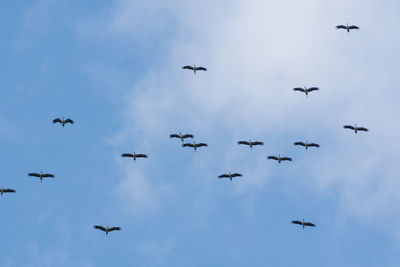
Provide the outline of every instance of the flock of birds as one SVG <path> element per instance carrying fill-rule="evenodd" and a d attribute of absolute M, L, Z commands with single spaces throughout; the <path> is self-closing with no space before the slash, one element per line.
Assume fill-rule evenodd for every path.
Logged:
<path fill-rule="evenodd" d="M 205 143 L 185 143 L 185 139 L 189 138 L 194 139 L 194 134 L 184 134 L 180 133 L 178 134 L 171 134 L 169 138 L 177 138 L 181 140 L 183 147 L 192 147 L 196 153 L 198 148 L 209 146 Z M 107 237 L 111 231 L 120 231 L 121 227 L 110 227 L 107 225 L 106 227 L 99 225 L 94 225 L 94 229 L 104 231 Z M 55 174 L 45 173 L 37 173 L 33 172 L 28 174 L 27 176 L 39 178 L 41 182 L 46 178 L 54 178 Z M 247 145 L 251 149 L 255 146 L 261 146 L 265 144 L 263 142 L 250 140 L 248 141 L 238 141 L 238 145 Z M 134 162 L 139 158 L 147 158 L 147 155 L 141 153 L 137 154 L 135 153 L 125 153 L 121 154 L 121 157 L 132 158 Z M 343 128 L 352 130 L 356 134 L 361 131 L 367 132 L 369 130 L 364 127 L 360 127 L 356 125 L 344 125 Z M 306 88 L 297 87 L 292 90 L 302 92 L 308 97 L 309 93 L 314 91 L 318 91 L 319 87 L 312 87 Z M 292 158 L 288 157 L 281 157 L 278 153 L 278 156 L 272 155 L 268 156 L 267 159 L 276 161 L 280 164 L 283 161 L 292 161 Z M 231 181 L 237 177 L 242 177 L 243 175 L 239 173 L 233 173 L 229 172 L 224 174 L 219 175 L 218 178 L 226 178 Z M 63 129 L 66 124 L 72 124 L 75 122 L 71 119 L 57 118 L 52 121 L 55 124 L 60 123 Z M 294 143 L 295 146 L 303 146 L 307 150 L 311 147 L 320 147 L 320 144 L 304 142 L 299 141 Z M 181 68 L 193 71 L 194 75 L 198 71 L 206 71 L 208 70 L 204 67 L 194 65 L 192 66 L 188 65 Z M 304 219 L 302 221 L 296 220 L 291 221 L 292 224 L 296 224 L 302 226 L 303 230 L 306 226 L 315 227 L 316 225 L 310 222 L 305 222 Z M 335 27 L 338 29 L 345 29 L 348 33 L 352 30 L 360 28 L 358 26 L 345 24 L 347 25 L 339 25 Z M 6 193 L 16 193 L 16 190 L 7 188 L 0 188 L 0 196 Z"/>

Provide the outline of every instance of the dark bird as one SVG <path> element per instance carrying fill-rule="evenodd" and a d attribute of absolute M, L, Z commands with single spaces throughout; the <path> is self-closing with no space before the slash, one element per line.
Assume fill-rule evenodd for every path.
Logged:
<path fill-rule="evenodd" d="M 41 173 L 29 173 L 28 176 L 36 177 L 40 178 L 41 183 L 43 179 L 44 178 L 52 178 L 56 177 L 52 174 L 50 174 L 39 172 Z"/>
<path fill-rule="evenodd" d="M 186 134 L 182 135 L 181 132 L 178 134 L 170 134 L 170 138 L 179 138 L 182 142 L 183 144 L 184 140 L 184 139 L 189 138 L 193 138 L 195 137 L 191 134 Z"/>
<path fill-rule="evenodd" d="M 3 195 L 5 193 L 15 193 L 16 191 L 12 189 L 8 189 L 0 188 L 0 195 Z"/>
<path fill-rule="evenodd" d="M 196 67 L 196 65 L 190 66 L 191 65 L 188 65 L 184 66 L 181 68 L 190 70 L 194 71 L 194 74 L 196 74 L 196 71 L 207 71 L 207 69 L 203 67 L 199 66 L 200 67 Z"/>
<path fill-rule="evenodd" d="M 95 225 L 94 228 L 97 229 L 104 231 L 106 233 L 106 237 L 107 236 L 109 232 L 115 231 L 115 230 L 119 231 L 122 229 L 119 227 L 111 227 L 109 228 L 107 224 L 107 227 L 99 226 L 100 225 Z"/>
<path fill-rule="evenodd" d="M 305 93 L 306 96 L 308 96 L 309 92 L 315 91 L 320 89 L 317 87 L 312 87 L 308 88 L 306 87 L 302 88 L 298 87 L 293 89 L 295 91 L 299 91 Z"/>
<path fill-rule="evenodd" d="M 248 141 L 238 141 L 238 144 L 247 145 L 251 148 L 254 146 L 258 145 L 262 145 L 265 143 L 257 141 L 252 142 L 251 140 Z"/>
<path fill-rule="evenodd" d="M 228 174 L 223 174 L 218 176 L 218 178 L 229 178 L 230 180 L 231 182 L 232 180 L 232 178 L 237 177 L 241 177 L 242 175 L 243 174 L 236 173 L 232 173 L 231 175 L 230 171 Z"/>
<path fill-rule="evenodd" d="M 305 226 L 315 227 L 316 225 L 310 222 L 304 222 L 304 218 L 302 221 L 295 220 L 290 223 L 295 224 L 302 225 L 303 229 L 304 229 Z"/>
<path fill-rule="evenodd" d="M 135 162 L 137 158 L 147 158 L 147 155 L 143 154 L 137 154 L 134 152 L 133 154 L 129 153 L 124 153 L 120 155 L 123 157 L 128 157 L 133 158 L 134 162 Z"/>
<path fill-rule="evenodd" d="M 53 123 L 61 123 L 63 128 L 64 128 L 64 125 L 68 123 L 73 124 L 74 122 L 74 121 L 68 118 L 64 120 L 64 118 L 60 119 L 61 118 L 57 118 L 53 120 Z"/>
<path fill-rule="evenodd" d="M 186 147 L 190 147 L 194 148 L 195 153 L 197 150 L 197 148 L 201 147 L 205 147 L 209 146 L 205 143 L 200 143 L 196 144 L 194 141 L 193 144 L 189 143 L 186 143 L 181 146 Z"/>
<path fill-rule="evenodd" d="M 280 157 L 280 155 L 276 156 L 269 156 L 267 157 L 268 159 L 277 160 L 280 165 L 281 161 L 291 161 L 293 160 L 289 157 Z"/>
<path fill-rule="evenodd" d="M 304 146 L 307 151 L 308 147 L 320 147 L 320 145 L 315 143 L 301 142 L 295 142 L 294 145 L 297 145 Z"/>
<path fill-rule="evenodd" d="M 356 126 L 348 125 L 344 125 L 343 128 L 348 129 L 350 129 L 354 131 L 355 133 L 356 135 L 358 131 L 363 131 L 368 132 L 368 129 L 363 127 L 357 127 L 357 124 L 354 125 Z"/>
<path fill-rule="evenodd" d="M 349 26 L 348 24 L 344 25 L 340 25 L 336 26 L 336 29 L 345 29 L 349 34 L 350 30 L 356 29 L 359 29 L 359 27 L 354 25 Z"/>

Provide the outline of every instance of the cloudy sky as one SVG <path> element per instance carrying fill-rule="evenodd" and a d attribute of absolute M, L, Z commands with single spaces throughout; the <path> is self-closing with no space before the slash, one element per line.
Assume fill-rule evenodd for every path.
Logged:
<path fill-rule="evenodd" d="M 0 198 L 2 235 L 0 243 L 0 266 L 341 266 L 397 266 L 400 261 L 400 169 L 398 165 L 400 146 L 398 140 L 400 107 L 398 86 L 400 37 L 398 32 L 400 3 L 394 0 L 356 0 L 352 1 L 290 0 L 177 1 L 143 0 L 80 1 L 76 0 L 24 0 L 16 2 L 6 1 L 0 4 L 0 75 L 2 83 L 0 103 L 0 158 L 3 166 L 0 187 L 17 189 L 17 194 L 4 195 Z M 210 145 L 195 152 L 168 136 L 178 132 L 195 134 L 195 142 L 204 142 Z M 41 182 L 28 176 L 27 172 L 54 172 L 55 179 Z M 108 235 L 93 229 L 94 224 L 120 226 L 123 230 Z M 368 133 L 355 134 L 341 127 L 354 122 L 370 129 Z M 134 162 L 119 156 L 125 152 L 146 153 L 150 158 Z M 303 230 L 289 222 L 295 219 L 313 221 L 318 227 Z M 249 148 L 237 145 L 237 140 L 263 140 L 264 147 Z M 292 144 L 297 141 L 318 142 L 322 147 L 306 151 Z M 188 63 L 208 67 L 208 72 L 191 73 L 180 68 Z M 233 181 L 217 179 L 218 175 L 229 171 L 243 173 L 243 177 Z M 64 127 L 51 124 L 52 118 L 71 117 L 76 124 Z M 266 160 L 267 155 L 291 156 L 294 161 L 280 164 Z M 335 24 L 359 24 L 360 30 L 349 33 L 335 29 Z M 317 86 L 321 89 L 307 97 L 292 87 Z"/>

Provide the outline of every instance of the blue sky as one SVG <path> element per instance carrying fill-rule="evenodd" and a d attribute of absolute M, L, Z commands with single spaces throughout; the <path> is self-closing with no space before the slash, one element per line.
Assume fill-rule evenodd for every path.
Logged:
<path fill-rule="evenodd" d="M 400 259 L 399 169 L 398 118 L 400 113 L 398 85 L 400 36 L 396 36 L 400 4 L 396 1 L 300 1 L 197 1 L 125 0 L 86 2 L 71 0 L 41 0 L 0 3 L 0 50 L 2 87 L 0 101 L 0 159 L 3 164 L 1 186 L 17 189 L 16 195 L 5 195 L 0 199 L 2 232 L 0 266 L 294 266 L 398 266 Z M 206 142 L 210 146 L 195 152 L 181 147 L 180 141 L 168 139 L 169 133 L 192 132 L 197 142 Z M 117 225 L 123 229 L 106 237 L 92 228 L 94 224 Z M 150 158 L 134 163 L 120 157 L 121 152 L 147 153 Z M 354 123 L 370 128 L 370 132 L 357 135 L 343 129 L 341 125 Z M 41 182 L 28 177 L 27 172 L 53 172 L 57 178 Z M 236 145 L 237 140 L 250 139 L 264 141 L 265 146 L 252 149 Z M 318 224 L 316 228 L 303 230 L 289 223 L 292 219 L 304 219 Z M 75 119 L 75 124 L 64 129 L 51 123 L 52 119 L 63 116 Z M 304 140 L 321 144 L 320 148 L 307 151 L 293 146 L 293 142 Z M 279 154 L 293 157 L 293 162 L 279 164 L 266 160 L 266 155 Z M 321 87 L 307 98 L 291 88 L 305 85 Z M 188 64 L 204 65 L 210 70 L 195 75 L 180 68 Z M 229 171 L 243 173 L 243 178 L 232 181 L 216 179 L 219 174 Z M 358 24 L 362 29 L 349 33 L 335 30 L 335 24 Z"/>

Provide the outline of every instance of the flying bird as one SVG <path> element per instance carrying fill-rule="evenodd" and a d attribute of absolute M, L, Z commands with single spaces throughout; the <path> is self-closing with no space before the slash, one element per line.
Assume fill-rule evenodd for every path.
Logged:
<path fill-rule="evenodd" d="M 320 147 L 320 145 L 315 143 L 301 142 L 295 142 L 294 145 L 297 145 L 304 146 L 307 151 L 308 149 L 308 147 Z"/>
<path fill-rule="evenodd" d="M 4 193 L 15 193 L 16 191 L 12 189 L 10 189 L 0 188 L 0 193 L 1 197 Z"/>
<path fill-rule="evenodd" d="M 186 147 L 190 147 L 194 148 L 195 153 L 197 150 L 197 148 L 201 147 L 205 147 L 209 146 L 205 143 L 200 143 L 196 144 L 194 141 L 193 144 L 189 143 L 186 143 L 181 146 Z"/>
<path fill-rule="evenodd" d="M 348 129 L 350 129 L 354 131 L 355 133 L 356 135 L 358 131 L 363 131 L 368 132 L 368 129 L 363 127 L 357 127 L 357 124 L 354 125 L 356 126 L 348 125 L 344 125 L 343 128 Z"/>
<path fill-rule="evenodd" d="M 50 174 L 39 172 L 41 173 L 29 173 L 28 176 L 36 177 L 40 178 L 41 183 L 43 179 L 44 178 L 52 178 L 56 177 L 52 174 Z"/>
<path fill-rule="evenodd" d="M 247 141 L 238 141 L 238 144 L 247 145 L 252 149 L 253 146 L 262 145 L 265 143 L 257 141 L 252 142 L 251 140 Z"/>
<path fill-rule="evenodd" d="M 349 34 L 350 30 L 356 29 L 359 29 L 359 27 L 354 25 L 349 26 L 348 24 L 344 25 L 340 25 L 336 26 L 336 29 L 345 29 Z"/>
<path fill-rule="evenodd" d="M 277 160 L 280 165 L 281 161 L 291 161 L 293 160 L 289 157 L 280 157 L 280 155 L 276 156 L 269 156 L 267 157 L 268 159 Z"/>
<path fill-rule="evenodd" d="M 196 67 L 196 65 L 190 66 L 191 65 L 187 65 L 182 67 L 184 69 L 192 70 L 194 73 L 195 75 L 196 73 L 196 71 L 207 71 L 207 69 L 203 67 L 199 66 L 200 67 Z"/>
<path fill-rule="evenodd" d="M 230 180 L 231 182 L 232 180 L 232 178 L 237 177 L 241 177 L 242 175 L 243 174 L 236 173 L 232 173 L 231 175 L 230 171 L 228 174 L 223 174 L 218 176 L 218 178 L 229 178 Z"/>
<path fill-rule="evenodd" d="M 304 222 L 304 218 L 302 221 L 295 220 L 290 223 L 295 224 L 302 225 L 303 229 L 304 229 L 305 226 L 315 227 L 316 225 L 310 222 Z"/>
<path fill-rule="evenodd" d="M 99 226 L 100 225 L 96 225 L 95 224 L 94 229 L 98 229 L 105 232 L 106 233 L 106 237 L 107 236 L 109 232 L 115 231 L 115 230 L 119 231 L 122 229 L 119 227 L 111 227 L 109 228 L 107 224 L 107 227 Z"/>
<path fill-rule="evenodd" d="M 143 154 L 137 154 L 134 152 L 133 154 L 129 153 L 124 153 L 120 155 L 123 157 L 128 157 L 133 158 L 134 162 L 135 162 L 137 158 L 147 158 L 147 155 Z"/>
<path fill-rule="evenodd" d="M 302 87 L 297 87 L 292 90 L 297 91 L 299 91 L 305 93 L 305 94 L 308 98 L 308 94 L 313 91 L 319 90 L 319 88 L 318 87 L 314 87 L 306 88 L 308 87 L 300 88 Z"/>
<path fill-rule="evenodd" d="M 195 137 L 191 134 L 186 134 L 182 135 L 180 131 L 179 134 L 170 134 L 170 138 L 179 138 L 182 142 L 183 144 L 184 140 L 184 139 L 189 138 L 193 138 Z"/>
<path fill-rule="evenodd" d="M 74 121 L 68 118 L 64 120 L 64 118 L 60 119 L 61 118 L 57 118 L 53 120 L 53 123 L 61 123 L 63 128 L 64 128 L 64 125 L 68 123 L 73 124 L 74 122 Z"/>

